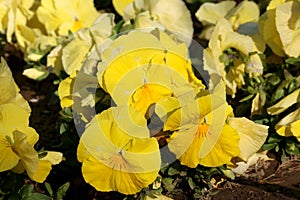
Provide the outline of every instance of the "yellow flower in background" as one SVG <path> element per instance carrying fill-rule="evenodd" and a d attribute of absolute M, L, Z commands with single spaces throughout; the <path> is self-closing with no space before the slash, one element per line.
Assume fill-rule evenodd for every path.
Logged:
<path fill-rule="evenodd" d="M 247 73 L 251 76 L 256 76 L 262 74 L 263 70 L 262 62 L 257 54 L 257 49 L 254 42 L 251 37 L 234 32 L 229 22 L 225 19 L 220 19 L 217 24 L 212 36 L 211 40 L 209 42 L 209 47 L 204 50 L 203 58 L 204 62 L 204 69 L 207 70 L 210 76 L 210 80 L 212 85 L 216 85 L 219 80 L 219 75 L 225 81 L 226 87 L 226 92 L 234 98 L 236 91 L 240 88 L 245 84 L 244 79 L 244 74 Z M 243 60 L 247 57 L 249 57 L 248 61 L 246 62 Z"/>
<path fill-rule="evenodd" d="M 261 17 L 259 23 L 259 30 L 263 36 L 265 41 L 270 47 L 274 53 L 282 57 L 282 56 L 287 55 L 291 57 L 299 57 L 300 53 L 299 49 L 297 45 L 300 40 L 300 30 L 298 10 L 300 9 L 300 1 L 290 1 L 284 2 L 278 1 L 271 1 L 269 5 L 268 9 Z"/>
<path fill-rule="evenodd" d="M 112 107 L 95 116 L 88 125 L 80 140 L 77 152 L 78 161 L 83 162 L 82 171 L 84 180 L 100 191 L 117 191 L 124 194 L 134 194 L 138 192 L 143 188 L 154 182 L 158 175 L 161 163 L 158 143 L 155 138 L 150 138 L 150 134 L 145 119 L 142 114 L 127 107 Z M 129 115 L 127 116 L 127 111 Z"/>
<path fill-rule="evenodd" d="M 24 109 L 29 113 L 31 112 L 31 109 L 28 103 L 19 92 L 21 92 L 19 88 L 16 84 L 13 78 L 12 74 L 8 65 L 3 57 L 1 57 L 0 70 L 0 105 L 2 104 L 9 103 L 13 103 L 18 105 Z"/>
<path fill-rule="evenodd" d="M 190 44 L 193 36 L 193 28 L 191 16 L 189 11 L 186 6 L 184 2 L 180 0 L 167 0 L 169 1 L 161 0 L 136 0 L 129 4 L 126 8 L 124 12 L 124 19 L 126 23 L 133 19 L 134 21 L 135 28 L 140 29 L 144 29 L 148 28 L 152 29 L 157 28 L 168 31 L 175 35 L 180 41 L 184 41 L 188 44 Z"/>
<path fill-rule="evenodd" d="M 74 38 L 69 42 L 65 45 L 59 45 L 53 49 L 50 53 L 47 58 L 47 63 L 48 67 L 53 67 L 56 73 L 59 74 L 61 70 L 63 70 L 70 75 L 81 69 L 84 62 L 91 53 L 95 51 L 98 53 L 96 59 L 100 59 L 100 55 L 104 48 L 106 44 L 105 40 L 108 40 L 108 38 L 112 33 L 114 25 L 114 14 L 102 14 L 90 27 L 81 29 L 74 34 Z M 86 70 L 90 67 L 84 66 L 85 70 Z M 88 73 L 91 74 L 90 70 Z M 92 70 L 96 69 L 89 69 Z"/>
<path fill-rule="evenodd" d="M 189 84 L 200 89 L 204 88 L 203 84 L 194 75 L 191 64 L 187 56 L 187 49 L 184 43 L 177 44 L 165 32 L 159 32 L 157 37 L 153 31 L 153 34 L 145 32 L 131 32 L 127 35 L 121 36 L 112 42 L 112 44 L 102 53 L 102 61 L 99 65 L 97 74 L 100 86 L 111 95 L 117 105 L 131 105 L 145 114 L 150 106 L 161 98 L 172 95 L 172 89 L 180 85 Z"/>
<path fill-rule="evenodd" d="M 17 25 L 25 25 L 27 21 L 28 20 L 32 17 L 33 13 L 30 9 L 33 5 L 34 4 L 34 0 L 1 0 L 0 3 L 0 18 L 1 22 L 0 25 L 0 29 L 2 32 L 6 31 L 6 37 L 8 42 L 11 42 L 13 33 L 14 33 Z"/>
<path fill-rule="evenodd" d="M 125 9 L 130 3 L 134 1 L 135 0 L 113 0 L 112 3 L 115 9 L 118 13 L 119 15 L 123 16 L 123 13 Z"/>
<path fill-rule="evenodd" d="M 221 1 L 223 2 L 215 3 L 206 2 L 202 4 L 195 14 L 195 15 L 197 18 L 204 26 L 209 25 L 215 25 L 219 19 L 225 17 L 228 12 L 235 7 L 236 3 L 235 1 Z"/>
<path fill-rule="evenodd" d="M 295 136 L 300 142 L 300 108 L 298 107 L 297 109 L 291 112 L 280 120 L 275 126 L 275 129 L 278 134 L 282 136 Z M 293 105 L 300 102 L 300 89 L 297 89 L 274 105 L 268 108 L 267 110 L 269 114 L 273 115 L 277 115 L 283 112 L 289 108 Z"/>
<path fill-rule="evenodd" d="M 259 7 L 255 2 L 251 1 L 243 1 L 236 6 L 236 1 L 223 1 L 218 3 L 214 3 L 206 2 L 202 4 L 195 14 L 196 17 L 205 27 L 204 31 L 200 35 L 199 37 L 209 40 L 214 27 L 220 19 L 224 18 L 228 20 L 232 26 L 234 31 L 238 30 L 239 26 L 249 22 L 257 22 L 259 18 Z"/>
<path fill-rule="evenodd" d="M 300 39 L 300 17 L 299 13 L 300 7 L 300 1 L 291 1 L 284 4 L 280 5 L 276 8 L 276 15 L 275 19 L 276 23 L 276 27 L 284 49 L 285 53 L 291 57 L 295 57 L 296 58 L 300 56 L 300 51 L 299 47 Z"/>
<path fill-rule="evenodd" d="M 37 15 L 38 19 L 41 23 L 45 25 L 46 30 L 49 35 L 67 35 L 68 31 L 75 32 L 82 28 L 91 26 L 94 22 L 100 15 L 95 8 L 92 0 L 76 0 L 72 1 L 68 0 L 64 1 L 56 0 L 42 0 L 41 5 L 37 10 Z"/>

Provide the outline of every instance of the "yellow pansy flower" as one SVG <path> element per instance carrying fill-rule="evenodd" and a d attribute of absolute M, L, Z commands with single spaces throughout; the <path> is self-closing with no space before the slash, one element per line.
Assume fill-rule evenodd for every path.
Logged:
<path fill-rule="evenodd" d="M 135 194 L 153 182 L 157 178 L 161 163 L 158 143 L 155 138 L 151 138 L 146 125 L 146 121 L 142 114 L 127 107 L 112 107 L 93 117 L 95 118 L 88 124 L 85 131 L 81 137 L 77 152 L 78 161 L 83 162 L 82 171 L 84 180 L 100 191 L 117 191 L 124 194 Z M 127 118 L 126 114 L 128 110 L 131 117 Z"/>
<path fill-rule="evenodd" d="M 37 16 L 39 21 L 44 24 L 47 32 L 49 34 L 67 35 L 69 31 L 75 32 L 82 28 L 91 26 L 100 14 L 95 8 L 92 0 L 77 0 L 73 1 L 67 0 L 68 1 L 52 0 L 41 0 L 41 6 L 38 7 L 37 12 Z"/>
<path fill-rule="evenodd" d="M 218 3 L 214 3 L 206 2 L 202 4 L 195 14 L 196 18 L 205 26 L 205 28 L 199 37 L 204 38 L 208 40 L 210 39 L 212 30 L 217 23 L 220 19 L 224 18 L 228 20 L 232 26 L 234 31 L 238 30 L 239 26 L 249 22 L 257 22 L 259 18 L 259 7 L 255 2 L 251 1 L 243 1 L 236 6 L 236 1 L 222 1 Z"/>
<path fill-rule="evenodd" d="M 29 113 L 31 112 L 31 109 L 28 103 L 19 92 L 20 92 L 20 90 L 16 84 L 14 80 L 11 72 L 8 65 L 3 57 L 1 57 L 0 70 L 0 95 L 1 93 L 0 100 L 0 106 L 1 104 L 10 103 L 14 103 L 18 105 L 23 108 Z"/>
<path fill-rule="evenodd" d="M 180 85 L 189 84 L 200 89 L 204 88 L 203 84 L 194 75 L 191 64 L 187 56 L 187 49 L 184 43 L 177 44 L 173 41 L 163 32 L 158 32 L 158 38 L 152 34 L 144 32 L 131 32 L 127 35 L 121 36 L 114 41 L 109 48 L 104 51 L 102 55 L 102 61 L 99 65 L 97 74 L 100 86 L 111 95 L 117 105 L 131 105 L 145 114 L 150 106 L 161 98 L 172 95 L 174 88 Z"/>
<path fill-rule="evenodd" d="M 38 161 L 38 156 L 37 152 L 33 149 L 33 145 L 37 142 L 39 136 L 34 129 L 29 127 L 29 113 L 25 110 L 15 104 L 10 103 L 6 104 L 0 104 L 0 122 L 1 126 L 0 130 L 1 144 L 1 156 L 0 160 L 1 166 L 0 171 L 4 171 L 9 170 L 13 168 L 22 160 L 28 172 L 33 172 L 37 169 Z M 16 118 L 15 113 L 19 113 Z"/>
<path fill-rule="evenodd" d="M 59 163 L 62 159 L 62 154 L 58 152 L 51 152 L 45 157 L 41 159 L 38 158 L 38 154 L 33 147 L 38 140 L 39 136 L 34 129 L 28 126 L 29 122 L 29 114 L 24 109 L 20 107 L 15 104 L 10 103 L 0 105 L 0 147 L 1 151 L 0 156 L 0 171 L 11 170 L 16 173 L 22 173 L 26 171 L 29 177 L 33 180 L 39 182 L 43 182 L 49 174 L 51 169 L 51 165 Z M 15 116 L 15 113 L 18 113 L 18 117 Z"/>
<path fill-rule="evenodd" d="M 230 163 L 232 158 L 237 156 L 245 161 L 252 155 L 260 149 L 266 139 L 269 127 L 257 124 L 245 118 L 234 118 L 231 107 L 226 103 L 225 96 L 225 89 L 222 83 L 209 93 L 202 93 L 196 100 L 197 104 L 197 108 L 189 101 L 185 107 L 174 107 L 172 112 L 168 109 L 170 114 L 165 121 L 164 131 L 168 130 L 175 131 L 172 135 L 168 144 L 169 148 L 176 156 L 180 160 L 181 164 L 194 168 L 199 164 L 210 167 L 214 167 Z M 167 103 L 161 104 L 161 101 L 157 104 L 166 108 Z M 171 104 L 176 105 L 172 101 Z"/>
<path fill-rule="evenodd" d="M 33 12 L 29 9 L 33 6 L 35 0 L 1 0 L 0 3 L 0 18 L 1 22 L 0 24 L 0 28 L 1 32 L 6 30 L 6 37 L 9 43 L 10 41 L 11 43 L 13 32 L 14 34 L 17 25 L 25 25 L 28 20 L 33 16 Z"/>
<path fill-rule="evenodd" d="M 263 36 L 265 41 L 270 47 L 274 53 L 282 57 L 282 56 L 287 55 L 291 57 L 299 57 L 300 53 L 299 49 L 297 45 L 300 39 L 300 33 L 299 18 L 298 11 L 300 7 L 300 1 L 271 1 L 269 5 L 268 9 L 261 17 L 259 23 L 259 30 Z"/>
<path fill-rule="evenodd" d="M 291 112 L 280 120 L 275 126 L 276 131 L 279 135 L 284 136 L 295 136 L 300 142 L 300 128 L 299 130 L 300 122 L 300 108 L 298 107 L 297 109 Z M 268 108 L 267 110 L 269 114 L 273 115 L 277 115 L 283 112 L 293 105 L 300 102 L 300 89 L 297 89 L 274 105 Z"/>
<path fill-rule="evenodd" d="M 262 62 L 259 57 L 256 53 L 257 49 L 254 42 L 251 37 L 234 32 L 229 22 L 225 19 L 220 19 L 217 24 L 212 36 L 211 40 L 209 42 L 209 47 L 205 50 L 203 55 L 204 65 L 204 69 L 207 70 L 211 77 L 211 83 L 216 84 L 219 79 L 216 77 L 220 76 L 225 81 L 227 94 L 228 94 L 234 97 L 236 92 L 238 88 L 241 88 L 244 84 L 244 74 L 247 73 L 251 76 L 256 76 L 262 74 L 263 70 Z M 242 60 L 246 57 L 250 57 L 246 63 Z M 213 80 L 217 78 L 217 81 Z"/>
<path fill-rule="evenodd" d="M 135 0 L 113 0 L 112 3 L 115 9 L 118 13 L 119 15 L 123 16 L 123 13 L 125 9 L 130 3 L 134 1 Z"/>
<path fill-rule="evenodd" d="M 81 29 L 74 34 L 74 38 L 65 45 L 59 45 L 53 49 L 50 53 L 47 58 L 47 65 L 53 67 L 55 71 L 59 74 L 61 70 L 63 70 L 70 75 L 81 69 L 84 62 L 92 51 L 98 53 L 95 57 L 95 59 L 100 59 L 100 55 L 104 48 L 106 44 L 105 40 L 111 35 L 114 25 L 114 15 L 105 13 L 98 17 L 94 23 L 90 27 Z"/>
<path fill-rule="evenodd" d="M 155 28 L 159 28 L 163 30 L 169 31 L 175 35 L 180 41 L 184 41 L 190 44 L 193 36 L 193 28 L 191 16 L 189 11 L 186 6 L 184 2 L 180 0 L 171 0 L 167 1 L 163 0 L 136 0 L 129 4 L 126 8 L 124 12 L 124 19 L 126 23 L 133 19 L 134 21 L 135 28 L 142 29 L 150 28 L 151 30 Z"/>

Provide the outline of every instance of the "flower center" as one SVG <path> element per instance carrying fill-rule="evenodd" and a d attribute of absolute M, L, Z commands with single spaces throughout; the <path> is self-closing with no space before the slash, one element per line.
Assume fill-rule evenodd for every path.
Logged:
<path fill-rule="evenodd" d="M 205 124 L 202 124 L 198 125 L 198 127 L 196 135 L 200 137 L 206 137 L 207 133 L 208 133 L 209 125 Z"/>
<path fill-rule="evenodd" d="M 73 26 L 73 31 L 75 32 L 83 27 L 81 22 L 77 17 L 73 18 L 75 19 Z"/>
<path fill-rule="evenodd" d="M 122 153 L 121 151 L 115 155 L 112 156 L 109 164 L 111 168 L 116 169 L 117 169 L 121 170 L 126 168 L 126 160 L 123 158 Z"/>

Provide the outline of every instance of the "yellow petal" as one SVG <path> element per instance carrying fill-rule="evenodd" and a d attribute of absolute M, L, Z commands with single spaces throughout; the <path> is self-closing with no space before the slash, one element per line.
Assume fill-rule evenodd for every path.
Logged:
<path fill-rule="evenodd" d="M 295 136 L 298 140 L 299 142 L 300 140 L 300 120 L 298 120 L 296 121 L 291 123 L 291 131 L 294 137 Z"/>
<path fill-rule="evenodd" d="M 268 6 L 267 5 L 267 10 L 271 10 L 276 8 L 278 6 L 285 3 L 286 2 L 288 1 L 286 0 L 271 0 Z"/>
<path fill-rule="evenodd" d="M 1 172 L 12 169 L 14 167 L 18 164 L 20 158 L 12 149 L 12 145 L 7 139 L 5 136 L 5 132 L 4 134 L 2 131 L 1 129 L 0 134 L 0 172 Z"/>
<path fill-rule="evenodd" d="M 36 80 L 41 80 L 45 78 L 46 78 L 49 73 L 50 72 L 45 71 L 41 71 L 35 68 L 28 68 L 30 69 L 26 69 L 23 71 L 23 75 L 31 79 Z"/>
<path fill-rule="evenodd" d="M 231 127 L 236 130 L 240 138 L 239 143 L 240 152 L 239 157 L 245 161 L 260 149 L 264 143 L 268 134 L 268 126 L 258 124 L 248 119 L 243 117 L 244 118 L 228 118 L 228 122 Z"/>
<path fill-rule="evenodd" d="M 12 132 L 18 127 L 24 127 L 28 126 L 29 122 L 29 113 L 24 109 L 20 107 L 15 104 L 10 103 L 8 104 L 4 104 L 0 105 L 0 125 L 2 128 L 2 129 L 6 130 L 6 134 L 11 137 L 12 137 Z M 18 113 L 17 117 L 16 114 L 16 113 Z"/>
<path fill-rule="evenodd" d="M 37 10 L 37 16 L 40 22 L 45 25 L 48 34 L 58 33 L 60 35 L 67 35 L 69 31 L 75 32 L 81 28 L 87 27 L 91 26 L 100 14 L 94 6 L 93 1 L 90 0 L 86 1 L 82 0 L 70 1 L 46 0 L 42 0 L 41 5 Z"/>
<path fill-rule="evenodd" d="M 17 130 L 13 132 L 13 136 L 14 140 L 13 148 L 17 155 L 19 156 L 22 163 L 28 174 L 28 176 L 32 178 L 33 174 L 34 174 L 38 167 L 38 154 L 34 149 L 27 141 L 27 136 L 23 133 Z"/>
<path fill-rule="evenodd" d="M 12 74 L 4 58 L 1 57 L 0 70 L 0 83 L 1 81 L 0 88 L 0 93 L 7 94 L 0 97 L 0 104 L 9 103 L 15 103 L 26 110 L 29 114 L 31 111 L 31 109 L 28 103 L 19 92 L 20 91 L 18 87 L 14 81 Z"/>
<path fill-rule="evenodd" d="M 224 1 L 217 3 L 213 3 L 207 2 L 203 3 L 197 11 L 195 15 L 200 22 L 204 25 L 212 24 L 216 24 L 218 20 L 226 15 L 236 4 L 236 2 L 234 1 Z"/>
<path fill-rule="evenodd" d="M 124 194 L 134 194 L 138 192 L 143 188 L 147 187 L 153 182 L 154 182 L 158 175 L 158 171 L 151 172 L 145 173 L 130 173 L 112 169 L 106 165 L 103 164 L 91 156 L 89 159 L 83 162 L 82 170 L 83 176 L 86 182 L 90 184 L 94 187 L 99 191 L 117 191 Z"/>
<path fill-rule="evenodd" d="M 290 56 L 290 57 L 294 57 L 296 58 L 300 56 L 300 53 L 299 46 L 297 45 L 300 41 L 300 18 L 299 14 L 300 6 L 300 2 L 296 1 L 291 1 L 284 4 L 280 5 L 276 8 L 276 15 L 275 19 L 276 23 L 276 27 L 278 32 L 286 54 Z"/>
<path fill-rule="evenodd" d="M 287 96 L 285 97 L 277 103 L 276 104 L 272 106 L 267 109 L 268 113 L 272 115 L 276 115 L 281 113 L 287 109 L 294 104 L 300 101 L 300 89 L 298 89 L 296 90 Z"/>
<path fill-rule="evenodd" d="M 52 168 L 52 164 L 53 165 L 59 164 L 62 160 L 62 153 L 59 152 L 47 151 L 47 155 L 39 160 L 37 169 L 32 176 L 32 180 L 33 180 L 40 183 L 44 182 L 49 174 Z"/>
<path fill-rule="evenodd" d="M 61 82 L 60 83 L 58 89 L 58 93 L 59 97 L 61 100 L 61 107 L 63 108 L 67 107 L 71 107 L 73 103 L 72 96 L 71 96 L 73 88 L 74 81 L 73 78 L 68 77 Z"/>
<path fill-rule="evenodd" d="M 281 57 L 285 55 L 284 51 L 283 50 L 283 45 L 280 38 L 279 34 L 276 28 L 275 19 L 275 10 L 270 10 L 261 15 L 261 16 L 259 20 L 259 31 L 263 36 L 264 39 L 267 44 L 272 50 L 274 53 Z"/>
<path fill-rule="evenodd" d="M 291 131 L 291 125 L 297 121 L 300 119 L 300 108 L 298 108 L 298 109 L 290 113 L 280 120 L 275 126 L 275 128 L 278 134 L 282 136 L 293 136 L 295 132 L 295 135 L 298 135 L 298 131 L 295 131 L 295 128 L 296 127 L 297 127 L 298 122 L 295 124 L 294 125 L 294 129 L 293 127 L 294 132 Z"/>
<path fill-rule="evenodd" d="M 227 19 L 228 19 L 233 26 L 233 30 L 237 30 L 238 26 L 247 22 L 257 22 L 259 18 L 260 11 L 258 6 L 255 2 L 251 1 L 242 1 L 242 2 L 238 4 L 238 6 L 230 10 L 225 17 Z"/>
<path fill-rule="evenodd" d="M 135 0 L 113 0 L 112 2 L 115 9 L 118 13 L 119 15 L 123 16 L 123 13 L 125 9 L 127 6 L 128 5 Z"/>
<path fill-rule="evenodd" d="M 62 61 L 64 69 L 66 72 L 69 75 L 79 70 L 82 66 L 83 62 L 89 51 L 91 47 L 91 37 L 90 40 L 83 40 L 79 38 L 75 38 L 64 47 L 62 51 Z M 79 50 L 80 48 L 80 52 Z"/>
<path fill-rule="evenodd" d="M 150 29 L 150 32 L 154 28 L 158 28 L 164 30 L 166 29 L 176 36 L 176 38 L 190 45 L 193 33 L 193 28 L 190 13 L 183 1 L 177 0 L 171 0 L 167 1 L 161 0 L 136 0 L 127 6 L 124 12 L 124 17 L 125 21 L 129 21 L 132 19 L 137 20 L 135 19 L 144 18 L 137 24 L 143 27 L 135 27 L 137 28 Z M 146 15 L 144 14 L 148 11 L 150 15 Z M 146 22 L 147 27 L 141 22 Z M 173 22 L 176 21 L 176 23 Z"/>
<path fill-rule="evenodd" d="M 225 124 L 217 142 L 215 144 L 209 153 L 204 157 L 199 159 L 199 164 L 204 165 L 202 166 L 215 167 L 220 166 L 224 164 L 228 164 L 232 158 L 238 155 L 239 155 L 240 151 L 238 146 L 239 136 L 234 129 L 233 129 L 229 126 Z M 199 154 L 203 153 L 200 150 Z M 210 135 L 207 136 L 210 137 Z"/>

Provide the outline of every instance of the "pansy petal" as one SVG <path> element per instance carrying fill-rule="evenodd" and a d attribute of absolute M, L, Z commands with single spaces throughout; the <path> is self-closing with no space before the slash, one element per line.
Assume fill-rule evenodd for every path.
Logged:
<path fill-rule="evenodd" d="M 216 24 L 218 20 L 226 15 L 236 4 L 236 2 L 234 1 L 224 1 L 217 3 L 213 3 L 207 2 L 203 3 L 197 11 L 195 15 L 196 15 L 197 19 L 204 25 L 212 24 Z"/>
<path fill-rule="evenodd" d="M 117 191 L 124 194 L 134 194 L 140 191 L 141 189 L 146 187 L 153 182 L 154 182 L 158 175 L 157 171 L 145 173 L 136 173 L 138 174 L 133 173 L 123 172 L 118 170 L 112 169 L 92 157 L 91 157 L 83 162 L 82 171 L 85 180 L 98 190 L 101 191 Z"/>
<path fill-rule="evenodd" d="M 299 13 L 300 7 L 300 2 L 296 1 L 291 1 L 284 4 L 280 5 L 276 8 L 276 18 L 275 16 L 276 26 L 277 30 L 280 36 L 281 41 L 283 45 L 283 47 L 287 55 L 291 57 L 295 57 L 296 58 L 300 56 L 300 53 L 299 46 L 297 45 L 300 41 L 300 27 L 299 23 L 300 19 Z"/>
<path fill-rule="evenodd" d="M 39 160 L 38 167 L 37 169 L 32 176 L 32 180 L 33 180 L 40 183 L 44 182 L 49 174 L 52 168 L 52 164 L 53 165 L 59 164 L 62 160 L 62 153 L 59 152 L 47 151 L 47 155 Z"/>
<path fill-rule="evenodd" d="M 123 13 L 125 9 L 127 6 L 128 5 L 135 0 L 113 0 L 112 2 L 115 9 L 118 13 L 119 15 L 123 16 Z"/>
<path fill-rule="evenodd" d="M 291 131 L 294 137 L 295 136 L 298 140 L 299 142 L 300 140 L 300 120 L 296 120 L 296 121 L 291 123 Z"/>
<path fill-rule="evenodd" d="M 300 101 L 300 89 L 298 89 L 296 90 L 278 102 L 274 105 L 270 107 L 267 109 L 268 113 L 272 115 L 276 115 L 281 113 L 294 104 Z"/>
<path fill-rule="evenodd" d="M 34 149 L 27 141 L 27 136 L 23 133 L 17 130 L 13 132 L 14 143 L 13 146 L 14 151 L 18 154 L 22 163 L 28 174 L 28 176 L 32 178 L 33 175 L 36 171 L 38 167 L 38 161 L 39 163 L 38 154 Z"/>
<path fill-rule="evenodd" d="M 6 171 L 11 169 L 17 165 L 20 159 L 20 157 L 12 150 L 12 146 L 3 133 L 1 133 L 0 138 L 0 172 Z"/>
<path fill-rule="evenodd" d="M 260 149 L 264 143 L 268 134 L 268 126 L 258 124 L 248 119 L 243 117 L 244 118 L 228 118 L 228 122 L 231 127 L 236 130 L 240 137 L 239 143 L 240 151 L 239 157 L 245 161 Z"/>

